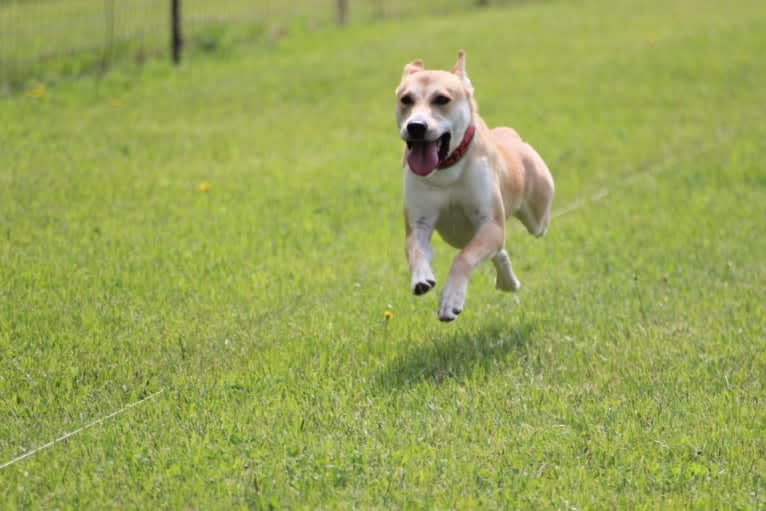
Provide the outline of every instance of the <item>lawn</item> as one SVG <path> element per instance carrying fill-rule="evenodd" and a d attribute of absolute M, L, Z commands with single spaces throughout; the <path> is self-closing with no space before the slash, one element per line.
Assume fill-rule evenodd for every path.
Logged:
<path fill-rule="evenodd" d="M 766 9 L 760 0 L 642 1 L 537 2 L 287 34 L 269 45 L 243 44 L 223 54 L 211 53 L 174 69 L 159 61 L 117 67 L 101 78 L 53 79 L 0 98 L 0 508 L 17 509 L 371 509 L 766 509 L 766 116 Z M 511 124 L 543 154 L 556 180 L 555 218 L 545 239 L 533 239 L 516 222 L 508 226 L 506 244 L 523 287 L 518 294 L 499 294 L 490 263 L 474 272 L 461 318 L 448 325 L 436 320 L 436 301 L 454 251 L 435 241 L 436 293 L 412 297 L 403 252 L 400 150 L 393 119 L 395 89 L 403 63 L 421 56 L 429 67 L 449 67 L 458 48 L 465 48 L 482 115 L 491 124 Z"/>

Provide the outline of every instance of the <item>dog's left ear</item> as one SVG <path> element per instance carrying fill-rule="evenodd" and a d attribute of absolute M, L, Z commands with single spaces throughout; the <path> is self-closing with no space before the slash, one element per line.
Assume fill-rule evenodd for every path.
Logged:
<path fill-rule="evenodd" d="M 466 72 L 465 67 L 465 50 L 459 50 L 457 54 L 457 60 L 455 64 L 452 69 L 452 73 L 456 75 L 461 78 L 469 94 L 473 95 L 473 87 L 471 82 Z"/>
<path fill-rule="evenodd" d="M 405 65 L 403 71 L 402 77 L 424 70 L 424 63 L 422 59 L 417 59 Z"/>

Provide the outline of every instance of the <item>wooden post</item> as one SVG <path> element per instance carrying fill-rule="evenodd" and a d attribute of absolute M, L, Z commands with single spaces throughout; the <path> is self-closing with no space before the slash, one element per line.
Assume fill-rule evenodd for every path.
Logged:
<path fill-rule="evenodd" d="M 343 25 L 347 22 L 348 12 L 348 0 L 337 0 L 337 21 L 339 25 Z"/>
<path fill-rule="evenodd" d="M 181 28 L 181 12 L 180 0 L 171 0 L 171 50 L 172 60 L 174 64 L 179 64 L 181 59 L 181 53 L 183 42 Z"/>

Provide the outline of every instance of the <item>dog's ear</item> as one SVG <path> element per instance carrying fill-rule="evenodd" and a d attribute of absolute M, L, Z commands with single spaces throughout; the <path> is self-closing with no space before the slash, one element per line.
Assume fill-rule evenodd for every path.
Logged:
<path fill-rule="evenodd" d="M 461 78 L 469 94 L 473 94 L 473 87 L 471 82 L 466 72 L 465 65 L 465 50 L 459 50 L 457 54 L 457 60 L 455 64 L 452 69 L 452 73 L 456 75 Z"/>
<path fill-rule="evenodd" d="M 403 77 L 414 73 L 420 71 L 424 70 L 424 63 L 422 59 L 417 59 L 405 65 L 403 71 Z"/>

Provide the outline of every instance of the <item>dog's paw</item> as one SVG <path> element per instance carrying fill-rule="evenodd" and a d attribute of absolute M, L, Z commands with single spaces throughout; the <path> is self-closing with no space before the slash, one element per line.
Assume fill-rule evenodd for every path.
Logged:
<path fill-rule="evenodd" d="M 506 251 L 503 248 L 493 259 L 493 263 L 496 269 L 496 288 L 502 291 L 516 291 L 520 289 L 521 283 L 513 272 L 510 260 Z"/>
<path fill-rule="evenodd" d="M 448 322 L 455 320 L 462 311 L 464 306 L 465 292 L 465 286 L 456 286 L 448 284 L 441 293 L 440 302 L 438 313 L 439 321 Z"/>
<path fill-rule="evenodd" d="M 432 271 L 429 267 L 412 273 L 411 288 L 414 295 L 420 296 L 426 293 L 436 286 L 436 281 Z"/>
<path fill-rule="evenodd" d="M 502 291 L 513 292 L 517 291 L 521 288 L 521 284 L 517 277 L 512 273 L 504 274 L 498 273 L 496 277 L 496 288 Z"/>

